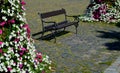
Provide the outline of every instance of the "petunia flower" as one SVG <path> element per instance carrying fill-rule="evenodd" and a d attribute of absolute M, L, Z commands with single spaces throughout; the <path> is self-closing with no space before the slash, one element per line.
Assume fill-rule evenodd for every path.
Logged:
<path fill-rule="evenodd" d="M 13 69 L 8 67 L 8 69 L 7 67 L 8 71 L 11 71 Z"/>
<path fill-rule="evenodd" d="M 26 24 L 22 26 L 22 28 L 26 28 L 28 38 L 30 38 L 30 29 L 28 25 L 29 24 Z"/>
<path fill-rule="evenodd" d="M 22 69 L 23 65 L 24 64 L 19 64 L 19 68 Z"/>
<path fill-rule="evenodd" d="M 15 20 L 13 19 L 11 20 L 8 21 L 9 25 L 10 23 L 14 24 L 15 22 Z"/>
<path fill-rule="evenodd" d="M 23 56 L 24 52 L 25 51 L 21 51 L 19 52 L 20 56 Z"/>
<path fill-rule="evenodd" d="M 43 73 L 45 73 L 44 69 L 42 72 Z"/>
<path fill-rule="evenodd" d="M 23 5 L 27 5 L 25 4 L 27 3 L 22 0 L 21 3 Z"/>
<path fill-rule="evenodd" d="M 26 48 L 21 48 L 22 51 L 26 51 Z"/>
<path fill-rule="evenodd" d="M 3 32 L 0 28 L 0 34 L 4 33 Z"/>
<path fill-rule="evenodd" d="M 22 10 L 27 10 L 23 7 L 25 6 L 22 6 Z"/>
<path fill-rule="evenodd" d="M 0 53 L 4 52 L 3 51 L 0 47 Z"/>
<path fill-rule="evenodd" d="M 1 26 L 3 27 L 6 23 L 5 21 L 3 22 L 1 22 L 0 25 Z"/>
<path fill-rule="evenodd" d="M 42 55 L 39 51 L 36 55 L 36 60 L 40 62 L 42 62 Z"/>
<path fill-rule="evenodd" d="M 18 38 L 17 38 L 13 41 L 18 42 L 21 40 Z"/>
<path fill-rule="evenodd" d="M 2 43 L 4 42 L 0 41 L 0 45 L 4 44 Z"/>

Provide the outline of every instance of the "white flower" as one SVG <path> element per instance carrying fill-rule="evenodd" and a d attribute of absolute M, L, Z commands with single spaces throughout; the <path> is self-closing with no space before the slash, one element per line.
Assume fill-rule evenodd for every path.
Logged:
<path fill-rule="evenodd" d="M 6 60 L 10 60 L 10 58 L 6 57 Z"/>
<path fill-rule="evenodd" d="M 19 5 L 16 5 L 16 8 L 19 8 Z"/>
<path fill-rule="evenodd" d="M 0 72 L 3 72 L 3 70 L 1 66 L 0 67 Z"/>
<path fill-rule="evenodd" d="M 1 56 L 0 59 L 4 59 L 4 56 Z"/>
<path fill-rule="evenodd" d="M 31 65 L 27 64 L 28 67 L 31 67 L 29 66 Z"/>
<path fill-rule="evenodd" d="M 15 62 L 13 60 L 9 60 L 11 61 L 9 62 L 13 64 Z"/>
<path fill-rule="evenodd" d="M 14 55 L 17 57 L 21 56 L 17 53 Z"/>
<path fill-rule="evenodd" d="M 14 14 L 15 13 L 10 13 L 9 16 L 13 16 Z"/>
<path fill-rule="evenodd" d="M 16 72 L 16 69 L 13 69 L 9 72 L 14 73 Z"/>
<path fill-rule="evenodd" d="M 27 62 L 24 62 L 24 65 L 27 65 Z"/>
<path fill-rule="evenodd" d="M 15 7 L 12 7 L 12 10 L 15 10 Z"/>
<path fill-rule="evenodd" d="M 16 66 L 16 63 L 11 64 L 14 66 Z"/>
<path fill-rule="evenodd" d="M 6 16 L 4 16 L 1 18 L 5 21 L 7 21 L 7 20 Z"/>
<path fill-rule="evenodd" d="M 6 67 L 2 68 L 6 71 L 4 72 L 8 72 L 8 71 Z"/>
<path fill-rule="evenodd" d="M 3 43 L 7 46 L 10 44 L 7 42 Z"/>
<path fill-rule="evenodd" d="M 6 15 L 7 11 L 2 9 L 1 12 L 1 13 L 5 13 Z"/>
<path fill-rule="evenodd" d="M 10 9 L 8 9 L 8 13 L 10 13 Z"/>

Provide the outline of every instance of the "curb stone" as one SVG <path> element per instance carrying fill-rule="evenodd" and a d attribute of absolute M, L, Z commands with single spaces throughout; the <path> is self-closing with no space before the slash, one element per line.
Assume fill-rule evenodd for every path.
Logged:
<path fill-rule="evenodd" d="M 104 71 L 104 73 L 120 73 L 120 55 L 115 62 Z"/>

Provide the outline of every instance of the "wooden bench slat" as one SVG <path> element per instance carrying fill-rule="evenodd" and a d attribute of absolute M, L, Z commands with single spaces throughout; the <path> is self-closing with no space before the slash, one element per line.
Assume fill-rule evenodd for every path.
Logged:
<path fill-rule="evenodd" d="M 58 15 L 67 13 L 65 11 L 65 9 L 61 9 L 61 10 L 52 11 L 52 12 L 41 13 L 41 18 L 44 18 L 42 19 L 46 18 Z"/>

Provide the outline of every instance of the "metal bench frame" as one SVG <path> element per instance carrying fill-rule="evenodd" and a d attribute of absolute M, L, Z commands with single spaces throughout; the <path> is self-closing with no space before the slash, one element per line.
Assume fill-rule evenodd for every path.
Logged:
<path fill-rule="evenodd" d="M 52 31 L 57 32 L 57 30 L 64 28 L 64 31 L 66 27 L 74 25 L 76 29 L 76 35 L 77 33 L 77 29 L 79 21 L 78 17 L 80 16 L 78 15 L 71 16 L 67 15 L 66 14 L 65 8 L 64 10 L 62 7 L 62 9 L 54 11 L 43 13 L 38 13 L 39 17 L 40 16 L 42 24 L 42 38 L 44 34 L 44 33 L 48 31 L 54 32 Z M 46 21 L 45 19 L 50 17 L 57 16 L 58 15 L 64 15 L 64 21 L 59 22 L 61 23 L 57 23 L 54 21 Z M 73 17 L 74 19 L 74 21 L 70 21 L 69 22 L 68 17 Z M 55 43 L 56 41 L 56 36 L 54 33 Z M 47 26 L 44 25 L 47 24 L 51 24 Z"/>

